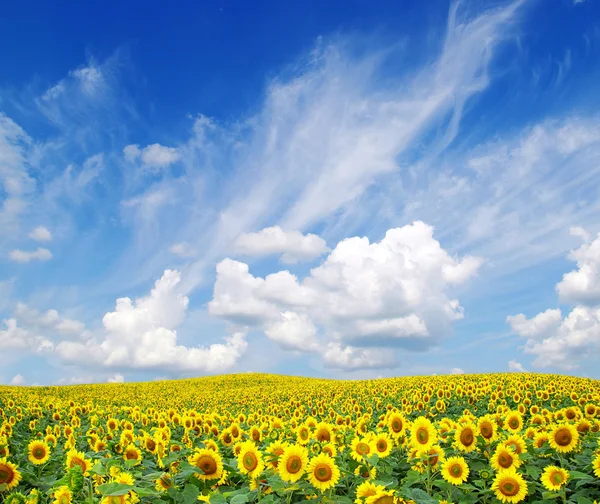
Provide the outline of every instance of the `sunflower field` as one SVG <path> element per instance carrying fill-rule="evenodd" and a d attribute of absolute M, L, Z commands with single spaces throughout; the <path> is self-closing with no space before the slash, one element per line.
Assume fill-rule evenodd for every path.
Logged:
<path fill-rule="evenodd" d="M 0 501 L 9 504 L 109 504 L 162 503 L 190 504 L 201 501 L 217 504 L 322 502 L 351 504 L 424 503 L 567 503 L 590 504 L 600 500 L 600 381 L 553 375 L 513 373 L 505 374 L 416 377 L 362 381 L 338 381 L 256 374 L 243 374 L 175 381 L 59 387 L 0 387 Z"/>

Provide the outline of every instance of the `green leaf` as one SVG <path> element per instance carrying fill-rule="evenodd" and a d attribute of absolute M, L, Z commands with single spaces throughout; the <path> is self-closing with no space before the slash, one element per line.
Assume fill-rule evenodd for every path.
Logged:
<path fill-rule="evenodd" d="M 92 468 L 90 471 L 91 474 L 96 474 L 101 476 L 105 476 L 106 475 L 106 471 L 102 463 L 101 462 L 97 462 Z"/>
<path fill-rule="evenodd" d="M 593 504 L 593 501 L 590 499 L 586 497 L 581 496 L 577 498 L 577 504 Z"/>
<path fill-rule="evenodd" d="M 199 488 L 193 485 L 189 484 L 185 486 L 182 492 L 183 500 L 184 504 L 192 504 L 196 502 L 198 497 L 200 493 Z"/>
<path fill-rule="evenodd" d="M 365 459 L 374 467 L 376 467 L 379 460 L 379 457 L 377 453 L 375 453 L 369 456 L 365 456 Z"/>
<path fill-rule="evenodd" d="M 414 500 L 420 504 L 438 504 L 438 500 L 432 497 L 424 491 L 420 489 L 416 488 L 410 488 L 406 490 L 408 490 L 407 497 Z"/>
<path fill-rule="evenodd" d="M 585 479 L 590 480 L 594 480 L 594 478 L 588 474 L 581 472 L 573 470 L 571 470 L 570 472 L 569 470 L 570 478 L 574 480 Z"/>
<path fill-rule="evenodd" d="M 220 494 L 216 493 L 211 495 L 210 496 L 209 500 L 210 504 L 227 504 L 227 502 L 224 496 Z"/>
<path fill-rule="evenodd" d="M 244 504 L 248 502 L 248 494 L 240 494 L 235 496 L 230 500 L 230 504 Z"/>
<path fill-rule="evenodd" d="M 130 491 L 134 489 L 133 485 L 122 484 L 113 482 L 114 483 L 106 483 L 98 486 L 98 491 L 104 496 L 115 496 L 126 495 Z"/>

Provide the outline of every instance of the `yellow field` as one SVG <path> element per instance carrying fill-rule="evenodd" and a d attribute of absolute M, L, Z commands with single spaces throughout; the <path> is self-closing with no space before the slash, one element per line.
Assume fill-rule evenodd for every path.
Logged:
<path fill-rule="evenodd" d="M 363 381 L 337 381 L 255 374 L 234 375 L 178 381 L 57 387 L 0 387 L 0 499 L 7 503 L 115 503 L 164 502 L 190 504 L 199 500 L 214 503 L 289 503 L 306 501 L 369 504 L 399 503 L 554 502 L 589 504 L 600 499 L 600 381 L 552 375 L 517 374 L 417 377 Z"/>

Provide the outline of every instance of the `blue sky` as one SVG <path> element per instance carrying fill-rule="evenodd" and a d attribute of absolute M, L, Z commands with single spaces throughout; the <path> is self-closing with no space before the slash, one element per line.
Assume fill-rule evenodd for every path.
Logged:
<path fill-rule="evenodd" d="M 599 378 L 600 332 L 600 95 L 594 88 L 600 77 L 600 8 L 596 0 L 524 1 L 504 2 L 262 2 L 234 5 L 224 2 L 62 4 L 51 8 L 41 2 L 12 3 L 0 19 L 0 292 L 0 383 L 35 384 L 147 380 L 229 372 L 258 371 L 341 378 L 512 371 L 558 372 Z"/>

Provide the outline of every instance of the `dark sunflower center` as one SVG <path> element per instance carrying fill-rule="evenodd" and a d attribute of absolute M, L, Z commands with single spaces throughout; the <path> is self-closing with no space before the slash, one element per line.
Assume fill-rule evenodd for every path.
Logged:
<path fill-rule="evenodd" d="M 392 425 L 392 430 L 396 433 L 400 432 L 402 429 L 402 423 L 400 420 L 396 419 L 392 421 L 391 427 Z"/>
<path fill-rule="evenodd" d="M 484 438 L 488 438 L 491 437 L 492 433 L 492 431 L 491 427 L 487 424 L 483 424 L 480 429 L 480 431 L 482 435 Z"/>
<path fill-rule="evenodd" d="M 0 467 L 0 484 L 8 483 L 12 482 L 13 476 L 14 474 L 10 467 L 6 466 L 2 466 L 4 467 Z"/>
<path fill-rule="evenodd" d="M 387 449 L 387 442 L 384 440 L 379 440 L 377 443 L 377 448 L 379 452 L 385 452 Z"/>
<path fill-rule="evenodd" d="M 509 421 L 509 426 L 514 429 L 516 429 L 519 427 L 519 423 L 518 419 L 514 418 L 511 418 Z"/>
<path fill-rule="evenodd" d="M 203 471 L 205 475 L 210 475 L 216 473 L 217 469 L 217 465 L 214 459 L 208 455 L 204 455 L 199 458 L 197 462 L 197 466 Z"/>
<path fill-rule="evenodd" d="M 44 458 L 45 454 L 45 452 L 44 448 L 40 447 L 36 447 L 33 451 L 33 454 L 34 458 L 39 459 L 40 459 Z"/>
<path fill-rule="evenodd" d="M 136 460 L 138 457 L 137 452 L 133 450 L 130 450 L 126 452 L 126 458 L 129 460 Z"/>
<path fill-rule="evenodd" d="M 314 471 L 314 475 L 317 480 L 321 482 L 326 482 L 330 480 L 332 476 L 332 472 L 330 467 L 328 465 L 322 464 L 316 467 Z"/>
<path fill-rule="evenodd" d="M 363 455 L 367 454 L 370 452 L 370 448 L 368 444 L 361 442 L 359 442 L 356 447 L 356 450 L 358 454 Z"/>
<path fill-rule="evenodd" d="M 562 473 L 560 472 L 555 472 L 551 475 L 550 480 L 556 485 L 561 485 L 564 481 L 564 477 Z"/>
<path fill-rule="evenodd" d="M 519 492 L 520 487 L 518 482 L 512 478 L 508 478 L 503 481 L 499 487 L 500 490 L 503 495 L 510 497 L 517 495 Z"/>
<path fill-rule="evenodd" d="M 474 441 L 474 435 L 471 429 L 466 429 L 461 432 L 460 439 L 462 444 L 466 446 L 470 446 Z"/>
<path fill-rule="evenodd" d="M 258 460 L 254 453 L 246 453 L 243 458 L 243 464 L 245 469 L 249 471 L 253 471 L 258 465 Z"/>
<path fill-rule="evenodd" d="M 461 465 L 455 464 L 450 469 L 450 475 L 451 473 L 453 477 L 457 478 L 461 476 L 462 476 L 463 470 Z"/>
<path fill-rule="evenodd" d="M 498 461 L 499 465 L 504 468 L 509 468 L 512 464 L 513 460 L 511 456 L 505 453 L 503 453 L 499 456 Z"/>
<path fill-rule="evenodd" d="M 392 496 L 381 496 L 383 497 L 379 497 L 375 502 L 375 504 L 394 504 L 394 497 Z"/>
<path fill-rule="evenodd" d="M 428 442 L 429 440 L 429 435 L 428 431 L 424 428 L 420 428 L 417 432 L 417 438 L 419 442 L 419 443 L 424 444 Z"/>
<path fill-rule="evenodd" d="M 572 437 L 571 432 L 567 429 L 559 429 L 556 434 L 555 437 L 555 442 L 560 446 L 567 446 L 571 443 L 572 439 Z"/>
<path fill-rule="evenodd" d="M 301 459 L 297 456 L 291 456 L 288 460 L 286 464 L 286 470 L 290 473 L 294 474 L 301 470 L 302 464 Z"/>

